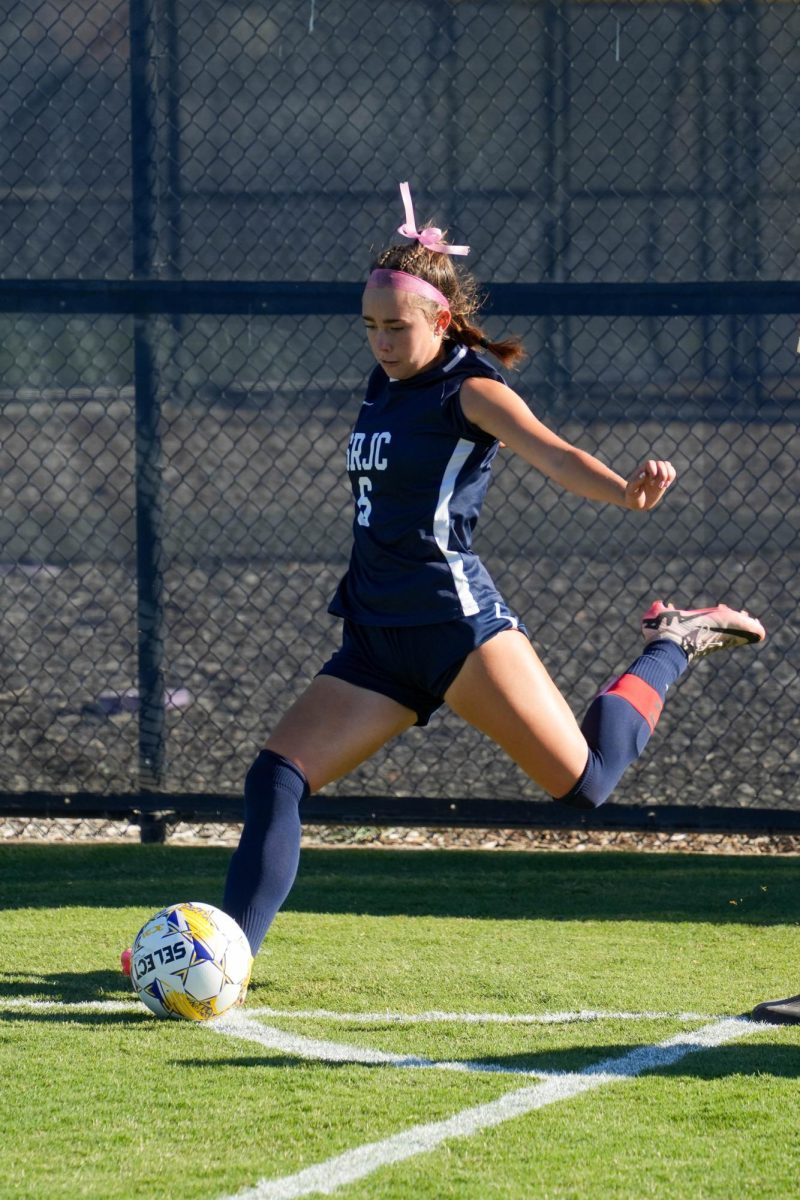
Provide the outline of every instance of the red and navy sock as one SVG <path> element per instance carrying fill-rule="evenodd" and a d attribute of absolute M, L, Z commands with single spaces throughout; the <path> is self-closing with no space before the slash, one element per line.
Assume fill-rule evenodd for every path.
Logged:
<path fill-rule="evenodd" d="M 639 658 L 591 702 L 581 727 L 589 747 L 589 756 L 584 773 L 568 794 L 558 798 L 560 802 L 579 808 L 596 808 L 603 804 L 616 786 L 626 767 L 642 753 L 659 719 L 668 689 L 687 669 L 689 659 L 677 643 L 668 639 L 659 639 L 648 644 Z"/>
<path fill-rule="evenodd" d="M 299 861 L 301 830 L 298 805 L 308 794 L 308 784 L 301 770 L 289 760 L 268 750 L 263 750 L 250 768 L 245 781 L 245 816 L 239 844 L 230 861 L 222 907 L 241 927 L 255 956 L 272 922 L 294 883 Z"/>

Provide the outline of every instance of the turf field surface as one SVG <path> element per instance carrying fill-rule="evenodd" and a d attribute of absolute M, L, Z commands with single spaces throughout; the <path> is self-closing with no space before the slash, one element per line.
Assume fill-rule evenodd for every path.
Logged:
<path fill-rule="evenodd" d="M 228 851 L 208 848 L 8 845 L 0 849 L 0 982 L 3 1140 L 0 1197 L 270 1198 L 325 1194 L 364 1198 L 413 1197 L 784 1197 L 794 1193 L 799 1145 L 792 1112 L 800 1067 L 798 1030 L 754 1025 L 740 1018 L 756 1001 L 794 989 L 800 907 L 797 859 L 601 853 L 591 855 L 458 852 L 306 851 L 295 890 L 258 957 L 247 1007 L 211 1027 L 159 1021 L 144 1011 L 116 970 L 119 951 L 154 910 L 175 899 L 219 901 Z"/>

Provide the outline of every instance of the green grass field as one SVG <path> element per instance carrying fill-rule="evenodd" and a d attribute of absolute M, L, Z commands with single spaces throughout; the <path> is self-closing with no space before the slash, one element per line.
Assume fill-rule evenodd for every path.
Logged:
<path fill-rule="evenodd" d="M 345 1200 L 415 1200 L 515 1198 L 781 1198 L 796 1195 L 800 1150 L 795 1101 L 800 1073 L 800 1029 L 728 1021 L 765 998 L 800 990 L 800 861 L 796 858 L 626 854 L 305 850 L 298 883 L 258 959 L 246 1008 L 210 1027 L 159 1021 L 144 1010 L 118 972 L 118 954 L 154 910 L 181 898 L 219 903 L 228 850 L 162 846 L 23 846 L 0 847 L 0 1079 L 0 1197 L 282 1200 L 331 1193 Z"/>

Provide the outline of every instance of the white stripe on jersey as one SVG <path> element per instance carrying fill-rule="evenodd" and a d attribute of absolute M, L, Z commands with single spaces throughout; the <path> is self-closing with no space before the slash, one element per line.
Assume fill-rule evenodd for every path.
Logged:
<path fill-rule="evenodd" d="M 448 565 L 452 576 L 455 588 L 464 616 L 476 615 L 480 609 L 470 589 L 461 555 L 456 551 L 449 549 L 450 521 L 450 505 L 454 492 L 457 478 L 467 459 L 474 448 L 474 443 L 460 438 L 446 467 L 439 492 L 433 527 L 434 538 Z"/>
<path fill-rule="evenodd" d="M 443 373 L 448 372 L 455 367 L 460 360 L 466 355 L 468 347 L 460 345 L 450 361 L 449 361 L 441 368 Z"/>

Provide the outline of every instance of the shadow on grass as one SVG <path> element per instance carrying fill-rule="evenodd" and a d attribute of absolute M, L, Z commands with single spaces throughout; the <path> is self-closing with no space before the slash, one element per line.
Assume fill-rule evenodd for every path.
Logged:
<path fill-rule="evenodd" d="M 345 849 L 310 849 L 303 852 L 298 880 L 284 907 L 286 912 L 451 917 L 498 919 L 697 921 L 736 924 L 800 923 L 800 860 L 792 857 L 646 854 L 615 851 L 581 854 L 560 852 L 424 851 Z M 219 905 L 231 851 L 216 847 L 18 844 L 0 847 L 0 904 L 7 908 L 49 908 L 67 906 L 158 908 L 181 900 L 199 900 Z"/>
<path fill-rule="evenodd" d="M 108 1000 L 136 1000 L 132 987 L 119 971 L 109 970 L 91 971 L 52 973 L 44 974 L 0 971 L 0 1006 L 3 998 L 36 999 L 59 1003 L 101 1003 Z"/>
<path fill-rule="evenodd" d="M 157 1019 L 149 1015 L 143 1008 L 141 1014 L 135 1011 L 115 1012 L 90 1012 L 60 1011 L 56 1009 L 40 1010 L 5 1008 L 0 998 L 0 1024 L 4 1021 L 29 1024 L 72 1024 L 95 1028 L 99 1026 L 123 1026 L 156 1024 Z"/>
<path fill-rule="evenodd" d="M 143 1008 L 119 1010 L 59 1010 L 58 1004 L 95 1003 L 105 1001 L 134 1000 L 134 994 L 115 971 L 97 971 L 80 973 L 28 974 L 0 972 L 0 1020 L 40 1024 L 117 1025 L 150 1025 L 156 1032 L 164 1025 Z M 800 1046 L 762 1041 L 771 1027 L 754 1023 L 753 1032 L 762 1034 L 756 1043 L 729 1045 L 697 1051 L 673 1066 L 655 1068 L 646 1074 L 687 1076 L 706 1079 L 763 1075 L 800 1079 Z M 607 1059 L 615 1059 L 651 1042 L 633 1037 L 608 1045 L 561 1047 L 532 1055 L 521 1053 L 499 1056 L 480 1056 L 481 1064 L 508 1072 L 509 1079 L 527 1078 L 516 1072 L 580 1072 Z M 335 1069 L 358 1066 L 370 1069 L 398 1069 L 389 1064 L 366 1064 L 349 1061 L 331 1062 L 288 1055 L 283 1052 L 272 1053 L 267 1049 L 261 1056 L 245 1055 L 213 1060 L 214 1066 L 277 1068 L 295 1067 Z M 209 1067 L 210 1059 L 181 1059 L 176 1065 Z M 4 1006 L 3 1000 L 31 999 L 31 1008 Z M 33 1004 L 43 999 L 54 1007 L 33 1008 Z M 452 1059 L 456 1062 L 476 1061 Z"/>
<path fill-rule="evenodd" d="M 73 1004 L 85 1003 L 94 1005 L 108 1001 L 136 1001 L 137 997 L 127 979 L 117 970 L 98 970 L 94 971 L 50 973 L 0 972 L 0 1010 L 4 999 L 43 1001 L 54 1004 L 64 1003 Z M 259 997 L 266 1001 L 273 997 L 274 990 L 269 983 L 253 980 L 248 990 L 249 1001 L 258 1003 Z"/>
<path fill-rule="evenodd" d="M 730 1045 L 691 1053 L 672 1066 L 643 1071 L 641 1075 L 690 1078 L 712 1080 L 736 1076 L 800 1079 L 800 1047 L 770 1042 L 759 1043 Z M 537 1077 L 522 1073 L 541 1071 L 543 1075 L 580 1073 L 608 1059 L 617 1059 L 638 1048 L 637 1043 L 560 1049 L 537 1055 L 489 1056 L 479 1060 L 481 1065 L 498 1068 L 497 1072 L 515 1086 L 531 1086 L 538 1082 Z M 283 1052 L 267 1052 L 261 1057 L 250 1054 L 213 1060 L 215 1066 L 221 1067 L 271 1070 L 293 1068 L 336 1070 L 357 1068 L 368 1070 L 437 1070 L 437 1068 L 407 1067 L 378 1063 L 333 1062 L 294 1057 Z M 175 1059 L 175 1065 L 193 1068 L 210 1066 L 208 1058 Z M 477 1060 L 452 1060 L 466 1065 Z M 479 1077 L 494 1072 L 474 1071 Z M 620 1080 L 642 1077 L 621 1075 Z"/>

